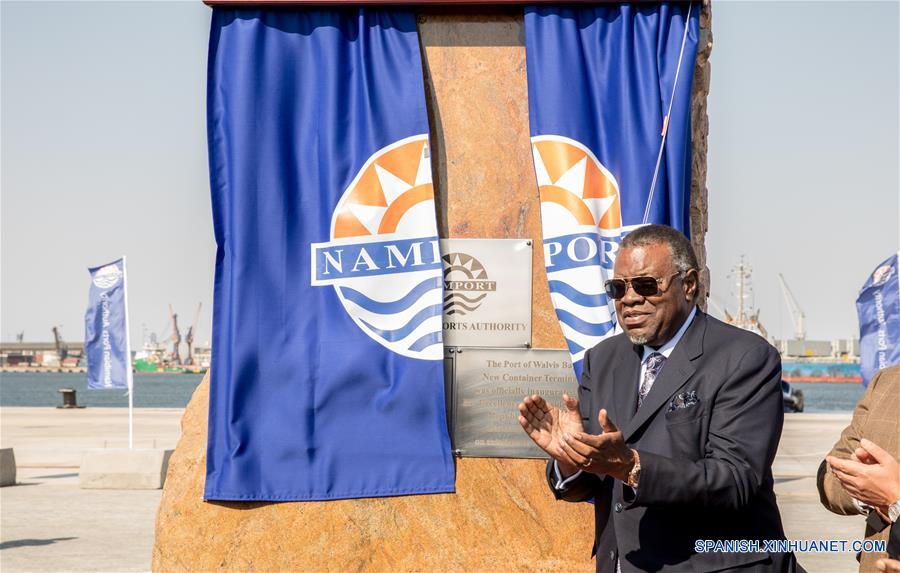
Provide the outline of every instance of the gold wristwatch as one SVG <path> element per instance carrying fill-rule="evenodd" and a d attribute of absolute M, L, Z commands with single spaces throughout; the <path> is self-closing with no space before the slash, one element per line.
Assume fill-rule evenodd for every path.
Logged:
<path fill-rule="evenodd" d="M 637 450 L 633 450 L 634 454 L 634 464 L 627 477 L 626 485 L 633 487 L 637 487 L 639 479 L 641 470 L 640 457 Z"/>

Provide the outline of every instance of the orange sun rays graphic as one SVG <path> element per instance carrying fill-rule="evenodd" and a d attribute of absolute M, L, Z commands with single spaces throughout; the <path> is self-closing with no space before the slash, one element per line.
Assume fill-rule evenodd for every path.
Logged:
<path fill-rule="evenodd" d="M 434 199 L 430 160 L 426 136 L 416 136 L 376 155 L 366 165 L 348 190 L 338 207 L 334 221 L 333 238 L 341 238 L 395 233 L 404 215 L 415 206 Z"/>
<path fill-rule="evenodd" d="M 541 200 L 545 203 L 555 203 L 566 209 L 575 219 L 579 225 L 590 225 L 610 230 L 621 227 L 621 208 L 618 185 L 615 179 L 593 156 L 588 150 L 573 140 L 555 136 L 533 137 L 533 153 Z"/>

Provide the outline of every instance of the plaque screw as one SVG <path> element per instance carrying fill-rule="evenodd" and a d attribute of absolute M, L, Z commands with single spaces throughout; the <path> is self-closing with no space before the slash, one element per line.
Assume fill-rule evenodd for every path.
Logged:
<path fill-rule="evenodd" d="M 452 347 L 451 346 L 448 350 L 449 353 L 452 354 L 456 352 L 456 349 Z"/>
<path fill-rule="evenodd" d="M 532 241 L 531 240 L 527 240 L 526 242 L 526 246 L 530 246 L 532 245 Z"/>

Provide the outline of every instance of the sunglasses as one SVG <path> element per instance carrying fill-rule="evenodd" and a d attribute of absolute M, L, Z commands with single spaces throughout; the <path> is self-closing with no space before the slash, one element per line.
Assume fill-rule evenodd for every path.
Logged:
<path fill-rule="evenodd" d="M 636 294 L 643 297 L 656 296 L 666 291 L 661 289 L 661 285 L 667 280 L 683 274 L 683 270 L 664 278 L 657 278 L 649 276 L 640 276 L 628 278 L 617 278 L 605 281 L 605 290 L 608 296 L 615 300 L 622 299 L 626 294 L 630 284 Z"/>

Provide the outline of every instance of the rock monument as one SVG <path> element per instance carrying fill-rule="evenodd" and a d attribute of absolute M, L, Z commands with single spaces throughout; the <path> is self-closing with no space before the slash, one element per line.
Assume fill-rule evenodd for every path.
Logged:
<path fill-rule="evenodd" d="M 594 530 L 592 505 L 556 502 L 546 487 L 543 460 L 465 459 L 457 460 L 457 494 L 314 502 L 268 503 L 203 502 L 208 394 L 208 378 L 198 387 L 183 417 L 181 439 L 171 459 L 158 516 L 152 566 L 154 571 L 497 571 L 538 570 L 595 571 L 590 554 Z M 433 151 L 432 157 L 441 236 L 489 238 L 530 238 L 541 244 L 540 207 L 533 171 L 529 133 L 523 15 L 520 7 L 487 8 L 485 12 L 437 7 L 420 12 L 419 24 Z M 692 235 L 703 266 L 705 262 L 707 117 L 706 98 L 709 86 L 710 18 L 708 3 L 702 10 L 700 47 L 695 69 L 692 105 L 693 141 Z M 564 342 L 550 301 L 541 248 L 533 249 L 533 346 L 564 349 Z"/>

